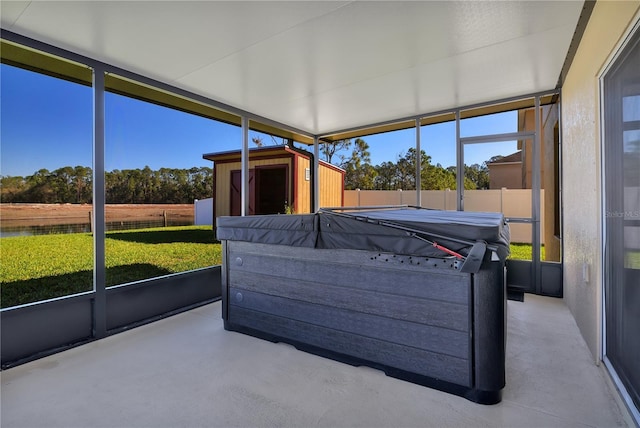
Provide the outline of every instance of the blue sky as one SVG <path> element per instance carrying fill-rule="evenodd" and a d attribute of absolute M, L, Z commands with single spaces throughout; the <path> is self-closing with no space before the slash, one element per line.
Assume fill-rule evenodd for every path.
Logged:
<path fill-rule="evenodd" d="M 52 171 L 63 166 L 92 166 L 92 99 L 91 88 L 7 66 L 3 64 L 0 69 L 0 176 L 27 176 L 42 168 Z M 211 162 L 202 159 L 202 153 L 240 149 L 241 128 L 109 93 L 106 96 L 105 170 L 142 168 L 147 165 L 154 170 L 164 167 L 177 168 L 190 168 L 196 166 L 211 166 Z M 423 127 L 421 131 L 421 146 L 432 158 L 432 163 L 440 163 L 446 167 L 455 165 L 455 123 L 445 123 Z M 395 160 L 415 144 L 415 129 L 363 137 L 369 145 L 373 164 Z M 461 120 L 461 136 L 516 132 L 516 112 Z M 516 143 L 500 143 L 468 146 L 465 150 L 465 164 L 481 163 L 496 154 L 509 154 L 516 151 Z M 272 138 L 252 132 L 251 136 L 261 136 L 265 144 L 271 144 Z"/>

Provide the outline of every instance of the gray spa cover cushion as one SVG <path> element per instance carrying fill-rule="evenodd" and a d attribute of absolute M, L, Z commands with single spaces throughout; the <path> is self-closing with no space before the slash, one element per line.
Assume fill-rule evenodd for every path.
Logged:
<path fill-rule="evenodd" d="M 317 225 L 318 217 L 314 214 L 304 214 L 302 215 L 262 215 L 242 217 L 238 216 L 218 217 L 216 234 L 217 240 L 231 240 L 290 246 L 315 248 L 318 229 Z"/>
<path fill-rule="evenodd" d="M 509 245 L 510 239 L 509 228 L 501 213 L 486 213 L 417 209 L 394 209 L 350 212 L 343 215 L 338 213 L 320 212 L 319 233 L 317 248 L 334 248 L 363 249 L 400 254 L 417 255 L 429 257 L 442 257 L 447 255 L 425 240 L 433 242 L 466 256 L 474 241 L 484 241 L 495 248 L 499 257 L 504 261 L 509 254 Z M 418 239 L 414 234 L 424 239 Z"/>
<path fill-rule="evenodd" d="M 235 240 L 280 245 L 329 249 L 355 249 L 430 257 L 444 257 L 449 256 L 429 243 L 435 242 L 466 257 L 474 242 L 484 241 L 495 249 L 500 259 L 505 260 L 509 253 L 509 228 L 501 213 L 484 213 L 415 209 L 395 209 L 393 210 L 378 210 L 338 213 L 323 211 L 315 214 L 295 215 L 269 215 L 238 217 L 218 217 L 217 222 L 217 238 L 221 240 Z"/>

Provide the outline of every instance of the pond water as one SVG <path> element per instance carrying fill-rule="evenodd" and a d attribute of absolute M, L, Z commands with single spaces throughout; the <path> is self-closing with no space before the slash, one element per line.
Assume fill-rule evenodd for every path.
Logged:
<path fill-rule="evenodd" d="M 86 223 L 75 223 L 73 224 L 33 225 L 19 225 L 5 226 L 0 223 L 0 238 L 6 237 L 27 236 L 53 234 L 86 233 L 91 231 L 90 224 Z M 111 221 L 106 223 L 106 231 L 139 229 L 146 228 L 165 227 L 164 220 L 127 221 Z M 193 220 L 168 220 L 166 226 L 184 226 L 193 225 Z"/>

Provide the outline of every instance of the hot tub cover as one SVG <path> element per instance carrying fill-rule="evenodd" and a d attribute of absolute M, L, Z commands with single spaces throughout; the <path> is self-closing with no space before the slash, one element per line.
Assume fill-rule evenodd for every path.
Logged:
<path fill-rule="evenodd" d="M 318 231 L 318 219 L 316 214 L 305 214 L 303 215 L 276 215 L 234 216 L 218 217 L 216 234 L 218 240 L 227 240 L 240 241 L 314 248 L 316 244 Z"/>
<path fill-rule="evenodd" d="M 275 215 L 236 217 L 220 217 L 217 221 L 217 237 L 221 240 L 236 240 L 271 244 L 333 249 L 355 249 L 431 257 L 444 257 L 449 255 L 432 246 L 432 241 L 466 257 L 474 243 L 482 241 L 504 261 L 509 254 L 509 228 L 501 213 L 469 212 L 403 208 L 399 209 L 378 209 L 350 212 L 340 212 L 333 210 L 322 210 L 316 214 L 298 215 Z"/>

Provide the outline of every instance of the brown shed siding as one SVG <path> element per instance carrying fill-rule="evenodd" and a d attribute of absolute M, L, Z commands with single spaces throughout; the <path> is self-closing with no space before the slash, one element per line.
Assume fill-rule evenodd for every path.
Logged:
<path fill-rule="evenodd" d="M 324 163 L 320 163 L 319 174 L 320 175 L 319 179 L 320 195 L 319 199 L 320 207 L 335 207 L 343 205 L 344 197 L 344 171 L 337 168 L 332 165 Z"/>
<path fill-rule="evenodd" d="M 312 205 L 313 156 L 309 153 L 298 149 L 287 147 L 268 147 L 251 150 L 249 164 L 250 174 L 255 175 L 257 169 L 279 165 L 285 167 L 287 171 L 287 189 L 286 204 L 292 207 L 295 213 L 311 213 Z M 236 151 L 204 154 L 205 159 L 214 161 L 214 222 L 217 217 L 231 215 L 232 172 L 241 170 L 240 152 Z M 341 168 L 320 160 L 319 167 L 319 183 L 320 187 L 319 202 L 321 207 L 336 206 L 342 206 L 344 201 L 344 172 Z M 257 196 L 257 186 L 253 194 Z"/>
<path fill-rule="evenodd" d="M 230 215 L 231 211 L 230 202 L 230 197 L 229 193 L 231 188 L 231 171 L 241 169 L 241 162 L 216 162 L 215 167 L 215 211 L 214 215 L 217 217 Z M 249 167 L 251 169 L 262 166 L 286 164 L 289 168 L 289 179 L 291 179 L 292 163 L 291 158 L 273 158 L 257 160 L 250 160 Z M 289 197 L 292 196 L 290 191 Z"/>
<path fill-rule="evenodd" d="M 296 176 L 294 183 L 294 191 L 296 195 L 294 209 L 296 213 L 311 213 L 311 181 L 306 179 L 306 169 L 310 168 L 310 159 L 302 156 L 297 156 L 297 171 L 293 172 Z"/>

